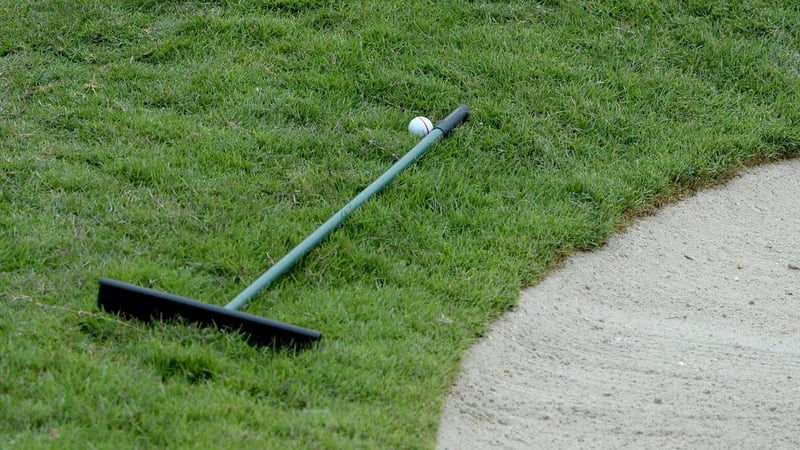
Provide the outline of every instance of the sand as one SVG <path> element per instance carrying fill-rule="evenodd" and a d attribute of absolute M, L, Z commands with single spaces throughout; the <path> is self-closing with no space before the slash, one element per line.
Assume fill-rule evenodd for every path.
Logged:
<path fill-rule="evenodd" d="M 493 324 L 489 333 L 469 351 L 446 403 L 437 443 L 439 449 L 630 448 L 800 448 L 800 159 L 748 169 L 724 186 L 702 192 L 634 223 L 595 251 L 574 255 L 539 284 L 521 293 L 520 304 Z"/>

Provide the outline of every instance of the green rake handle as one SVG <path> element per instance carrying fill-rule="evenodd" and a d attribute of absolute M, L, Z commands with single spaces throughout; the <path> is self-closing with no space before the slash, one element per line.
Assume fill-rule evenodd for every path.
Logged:
<path fill-rule="evenodd" d="M 430 133 L 426 136 L 403 157 L 394 164 L 383 174 L 360 193 L 270 268 L 226 305 L 227 309 L 238 310 L 256 295 L 284 274 L 315 247 L 329 234 L 347 219 L 350 214 L 392 182 L 395 177 L 424 154 L 433 143 L 449 134 L 452 129 L 465 121 L 469 114 L 469 107 L 463 103 L 455 109 L 444 119 L 439 122 Z"/>

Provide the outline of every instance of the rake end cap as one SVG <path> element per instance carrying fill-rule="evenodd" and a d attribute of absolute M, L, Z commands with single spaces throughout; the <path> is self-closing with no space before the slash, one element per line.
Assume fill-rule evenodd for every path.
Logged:
<path fill-rule="evenodd" d="M 99 282 L 98 305 L 101 310 L 144 321 L 159 320 L 172 320 L 180 318 L 206 326 L 214 327 L 225 330 L 237 330 L 243 333 L 251 344 L 273 347 L 289 347 L 300 348 L 305 347 L 321 339 L 321 332 L 226 308 L 106 278 L 101 278 Z"/>
<path fill-rule="evenodd" d="M 471 110 L 467 104 L 462 104 L 457 107 L 446 117 L 437 123 L 435 127 L 436 128 L 440 129 L 445 137 L 457 126 L 464 122 L 468 119 Z"/>

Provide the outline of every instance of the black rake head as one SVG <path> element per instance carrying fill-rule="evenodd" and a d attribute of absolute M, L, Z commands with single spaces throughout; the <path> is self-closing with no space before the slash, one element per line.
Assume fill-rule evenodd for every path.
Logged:
<path fill-rule="evenodd" d="M 321 333 L 317 331 L 202 302 L 106 278 L 101 278 L 98 296 L 98 306 L 103 310 L 146 321 L 156 320 L 172 320 L 180 318 L 206 326 L 216 327 L 225 330 L 237 330 L 243 333 L 251 344 L 280 347 L 304 347 L 321 339 Z"/>

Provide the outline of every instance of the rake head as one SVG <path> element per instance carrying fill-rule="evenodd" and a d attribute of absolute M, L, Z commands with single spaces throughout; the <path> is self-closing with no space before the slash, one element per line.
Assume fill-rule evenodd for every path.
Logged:
<path fill-rule="evenodd" d="M 180 318 L 206 326 L 210 326 L 228 330 L 237 330 L 243 333 L 252 344 L 281 347 L 303 347 L 321 339 L 321 333 L 317 331 L 198 301 L 106 278 L 101 278 L 98 296 L 98 305 L 103 310 L 146 321 L 155 319 L 170 320 Z"/>

